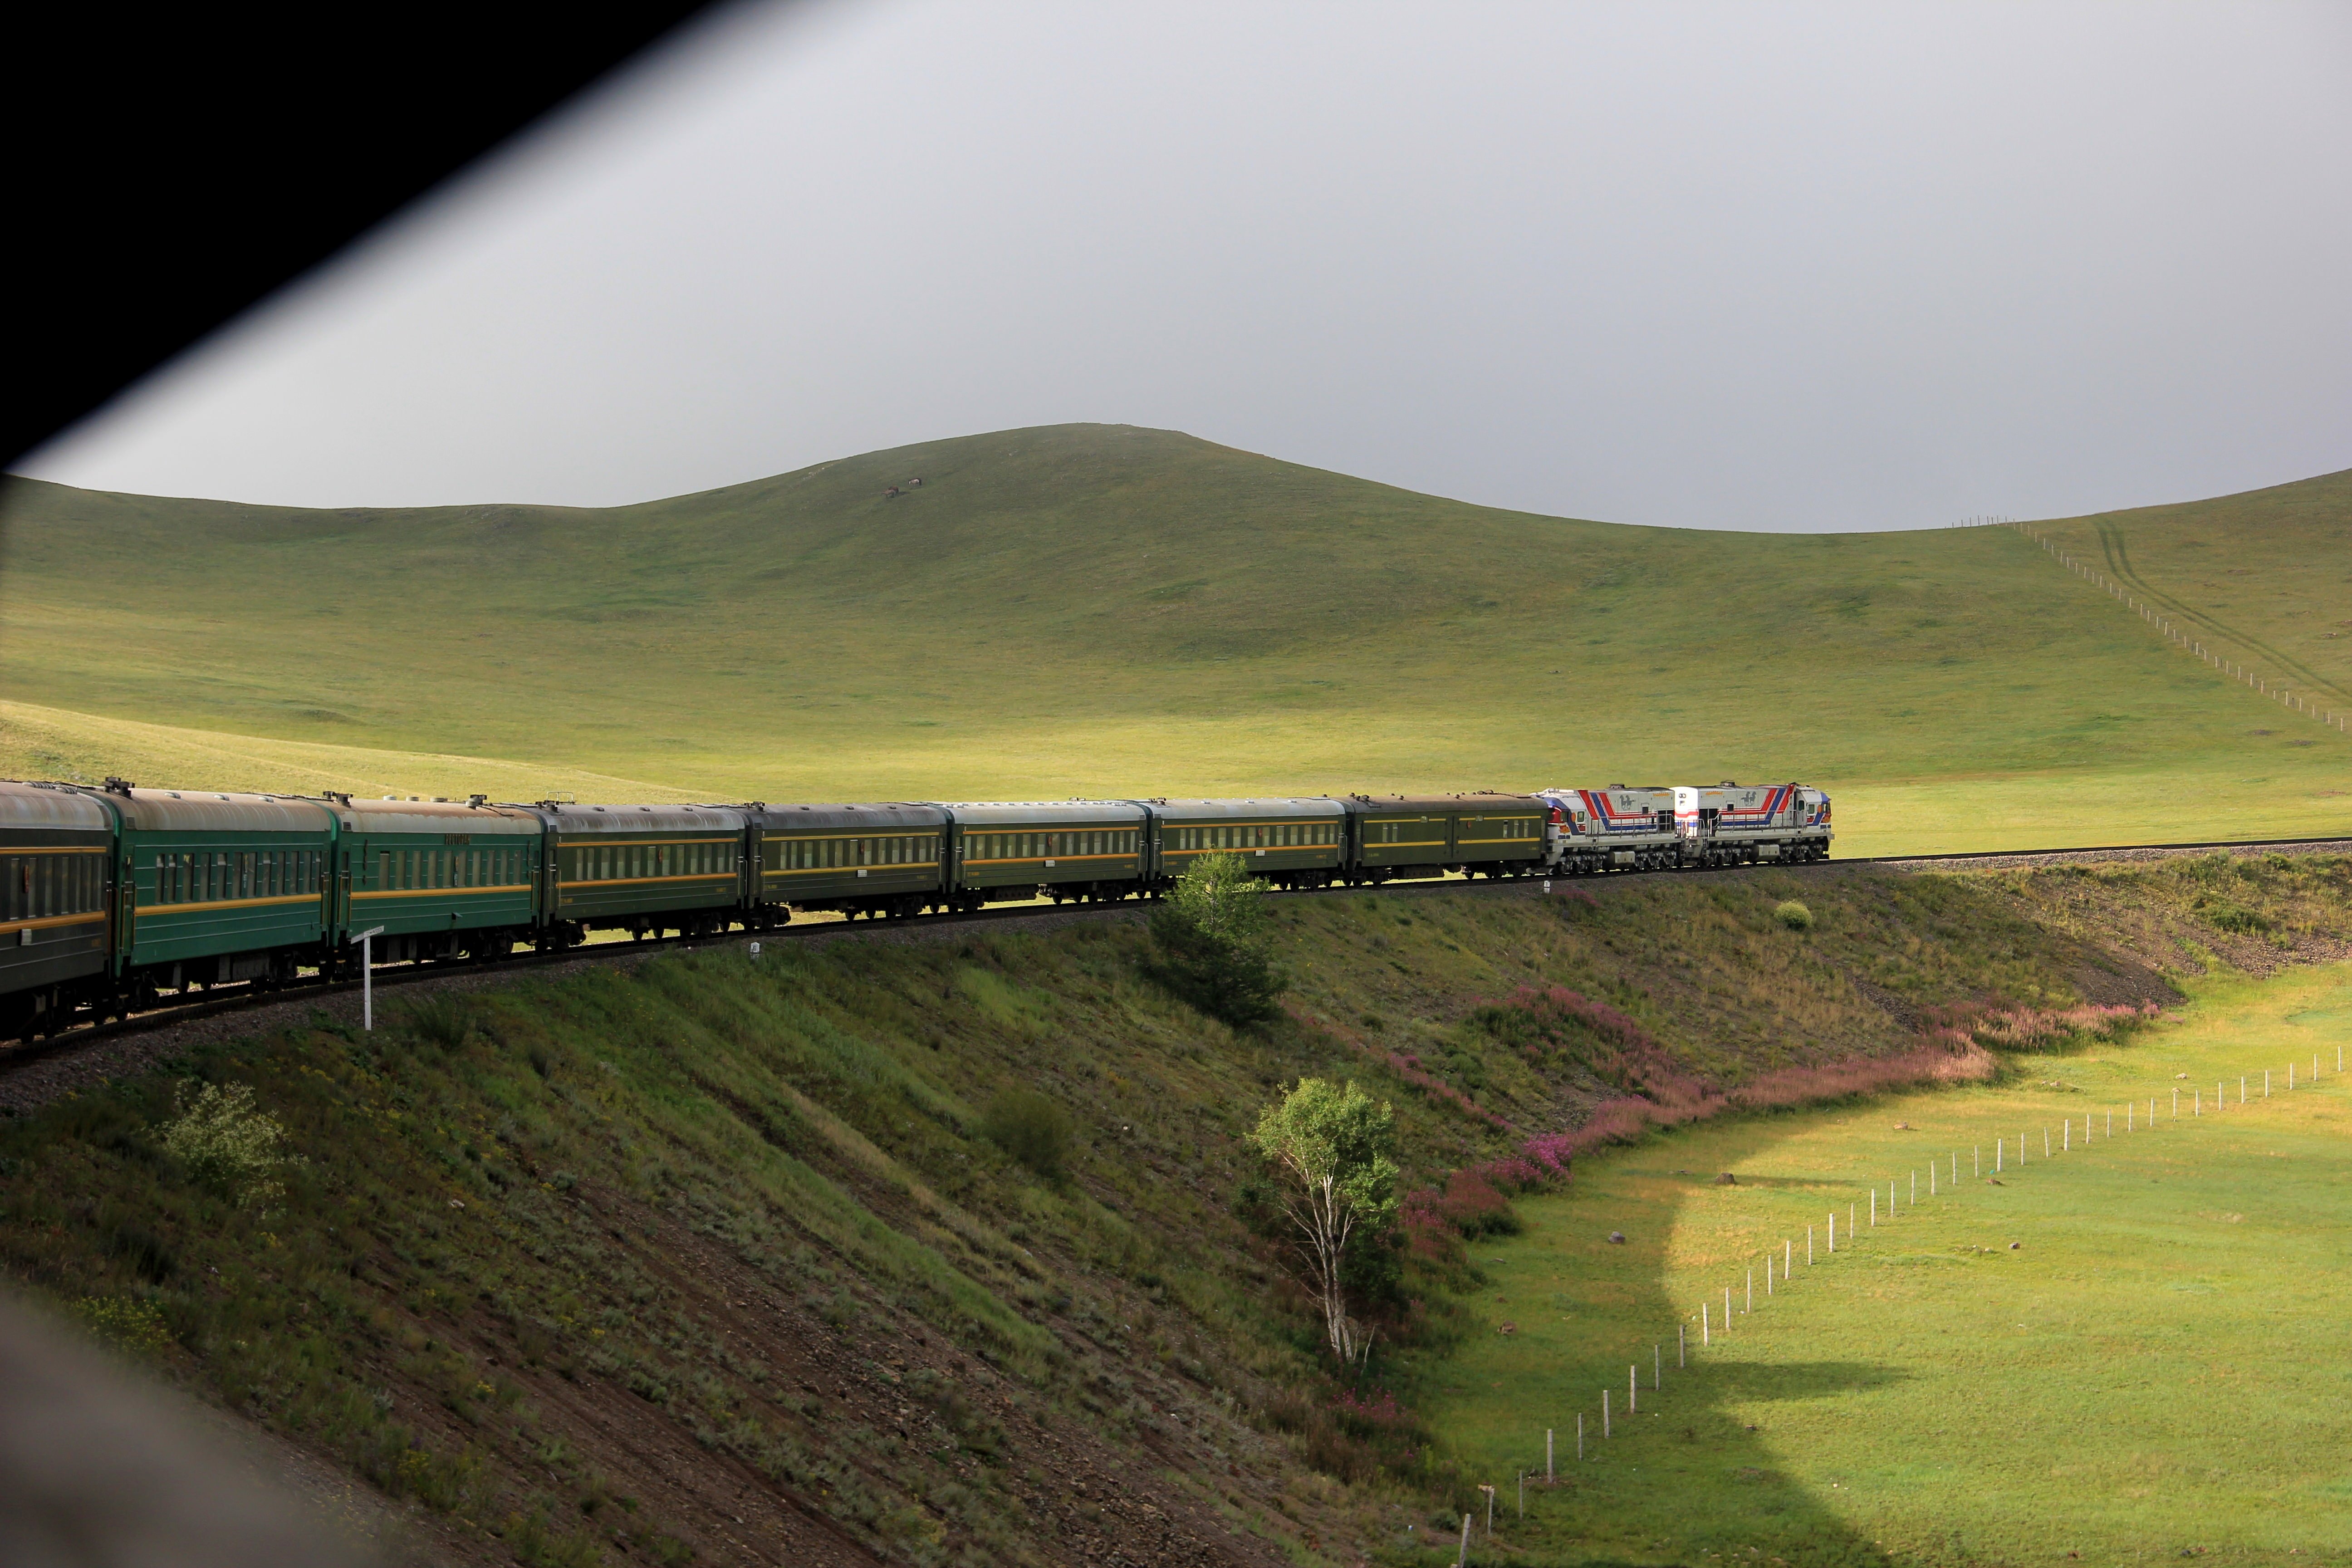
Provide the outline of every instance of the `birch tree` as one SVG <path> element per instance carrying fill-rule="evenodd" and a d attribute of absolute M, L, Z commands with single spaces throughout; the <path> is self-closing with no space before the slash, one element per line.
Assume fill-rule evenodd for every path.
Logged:
<path fill-rule="evenodd" d="M 1360 1331 L 1349 1310 L 1341 1272 L 1350 1240 L 1370 1241 L 1394 1219 L 1398 1168 L 1392 1159 L 1393 1119 L 1390 1105 L 1373 1101 L 1352 1083 L 1339 1085 L 1318 1079 L 1303 1079 L 1261 1118 L 1251 1140 L 1280 1174 L 1281 1208 L 1295 1228 L 1304 1280 L 1318 1297 L 1326 1320 L 1328 1342 L 1341 1366 L 1357 1367 L 1370 1355 L 1373 1335 Z"/>

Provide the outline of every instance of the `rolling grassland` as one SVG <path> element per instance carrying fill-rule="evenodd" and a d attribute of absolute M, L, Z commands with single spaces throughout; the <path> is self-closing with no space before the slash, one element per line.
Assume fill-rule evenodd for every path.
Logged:
<path fill-rule="evenodd" d="M 862 456 L 724 489 L 604 511 L 512 505 L 317 511 L 110 495 L 10 480 L 0 600 L 0 770 L 37 774 L 385 793 L 533 795 L 619 788 L 646 798 L 937 798 L 1493 787 L 1686 778 L 1806 778 L 1835 790 L 1847 853 L 2285 835 L 2352 827 L 2351 739 L 2281 722 L 2275 706 L 2180 655 L 2008 529 L 1793 537 L 1641 528 L 1506 512 L 1399 490 L 1155 430 L 1077 425 L 1003 432 Z M 2344 526 L 2342 483 L 2282 486 L 2261 516 L 2215 502 L 2169 510 L 2203 529 L 2209 552 L 2268 552 L 2259 597 Z"/>
<path fill-rule="evenodd" d="M 2216 654 L 2253 671 L 2269 685 L 2300 693 L 2319 708 L 2352 712 L 2352 470 L 2305 481 L 2184 505 L 2143 508 L 2032 525 L 2042 534 L 2147 603 Z"/>
<path fill-rule="evenodd" d="M 1569 1198 L 1521 1200 L 1538 1223 L 1527 1242 L 1412 1260 L 1387 1307 L 1380 1375 L 1442 1424 L 1400 1450 L 1350 1430 L 1318 1358 L 1318 1325 L 1286 1268 L 1284 1235 L 1248 1199 L 1260 1170 L 1244 1138 L 1260 1109 L 1299 1075 L 1353 1078 L 1395 1106 L 1404 1184 L 1422 1210 L 1467 1169 L 1583 1124 L 1626 1083 L 1608 1042 L 1574 1033 L 1540 1048 L 1510 1029 L 1511 998 L 1566 986 L 1635 1018 L 1672 1075 L 1733 1091 L 1773 1081 L 1834 1099 L 1846 1068 L 1904 1058 L 1932 1011 L 1996 995 L 2042 1009 L 2169 995 L 2189 975 L 2305 965 L 2344 951 L 2352 860 L 2279 855 L 1953 877 L 1848 868 L 1611 880 L 1550 899 L 1524 885 L 1277 900 L 1270 911 L 1293 982 L 1283 1019 L 1239 1035 L 1171 1001 L 1150 978 L 1150 941 L 1132 917 L 771 942 L 756 963 L 739 942 L 558 972 L 457 975 L 445 990 L 385 996 L 376 1034 L 359 1031 L 352 1001 L 196 1026 L 148 1063 L 93 1067 L 62 1090 L 27 1099 L 32 1074 L 0 1077 L 0 1272 L 165 1376 L 352 1475 L 442 1562 L 541 1564 L 890 1560 L 923 1563 L 1082 1563 L 1122 1550 L 1156 1561 L 1340 1563 L 1404 1551 L 1402 1530 L 1490 1461 L 1481 1425 L 1524 1433 L 1526 1406 L 1475 1407 L 1470 1390 L 1583 1386 L 1566 1341 L 1530 1359 L 1551 1281 L 1523 1304 L 1556 1205 L 1592 1204 L 1671 1143 L 1581 1164 Z M 243 1191 L 176 1152 L 174 1127 L 194 1081 L 248 1089 L 300 1162 Z M 1627 1225 L 1637 1243 L 1591 1264 L 1593 1298 L 1685 1302 L 1721 1258 L 1665 1253 L 1665 1230 Z M 1000 1128 L 1013 1090 L 1042 1095 L 1068 1118 L 1059 1162 L 1024 1163 Z M 1747 1459 L 1827 1543 L 1852 1543 L 1858 1527 L 1797 1480 Z M 1783 1117 L 1675 1135 L 1765 1139 L 1808 1122 Z M 1496 1293 L 1525 1331 L 1495 1361 Z M 1775 913 L 1794 894 L 1814 917 L 1800 930 Z"/>
<path fill-rule="evenodd" d="M 1491 1290 L 1480 1310 L 1517 1331 L 1478 1337 L 1433 1378 L 1432 1420 L 1484 1479 L 1541 1467 L 1543 1426 L 1568 1438 L 1559 1483 L 1503 1531 L 1515 1562 L 2131 1563 L 2210 1552 L 2231 1562 L 2280 1563 L 2352 1550 L 2352 1489 L 2340 1458 L 2352 1436 L 2342 1339 L 2352 1271 L 2340 1243 L 2344 1194 L 2352 1184 L 2352 1083 L 2336 1067 L 2352 1037 L 2352 967 L 2336 965 L 2272 979 L 2201 984 L 2184 1016 L 2125 1045 L 2013 1057 L 2005 1082 L 1683 1131 L 1583 1168 L 1572 1193 L 1523 1201 L 1524 1236 L 1478 1247 Z M 1765 1289 L 1765 1253 L 1794 1257 L 1794 1277 Z M 1613 1390 L 1612 1438 L 1600 1438 L 1601 1390 Z M 1640 1365 L 1640 1410 L 1626 1414 L 1627 1368 Z M 1576 1412 L 1588 1423 L 1584 1462 L 1573 1458 Z M 1664 1388 L 1652 1386 L 1654 1344 L 1664 1344 Z M 1690 1365 L 1678 1370 L 1676 1330 L 1687 1331 Z M 1700 1349 L 1702 1301 L 1714 1343 Z"/>

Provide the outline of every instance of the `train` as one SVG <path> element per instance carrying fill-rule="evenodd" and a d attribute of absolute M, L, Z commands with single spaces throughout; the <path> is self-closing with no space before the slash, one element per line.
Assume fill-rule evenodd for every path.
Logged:
<path fill-rule="evenodd" d="M 773 929 L 807 911 L 888 921 L 1036 899 L 1096 903 L 1160 897 L 1201 857 L 1235 853 L 1269 885 L 1299 889 L 1441 878 L 1568 876 L 1825 859 L 1832 838 L 1829 795 L 1804 785 L 1622 786 L 1507 793 L 972 803 L 627 805 L 285 795 L 149 788 L 113 777 L 100 784 L 0 781 L 0 1040 L 25 1040 L 230 986 L 263 990 L 353 974 L 360 964 L 478 963 L 574 947 L 601 931 L 642 939 Z"/>

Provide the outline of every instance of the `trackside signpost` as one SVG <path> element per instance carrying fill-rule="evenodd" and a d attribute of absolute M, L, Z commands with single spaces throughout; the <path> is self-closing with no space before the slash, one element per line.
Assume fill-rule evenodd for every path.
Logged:
<path fill-rule="evenodd" d="M 372 941 L 374 935 L 382 933 L 385 928 L 378 926 L 352 936 L 347 940 L 362 946 L 362 1025 L 364 1032 L 373 1032 Z"/>

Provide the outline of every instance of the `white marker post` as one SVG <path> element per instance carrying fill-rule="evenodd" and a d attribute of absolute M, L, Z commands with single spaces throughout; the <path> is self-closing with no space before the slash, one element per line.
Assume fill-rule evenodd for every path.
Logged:
<path fill-rule="evenodd" d="M 1547 1485 L 1552 1484 L 1555 1479 L 1554 1457 L 1554 1429 L 1548 1428 L 1546 1435 L 1547 1466 Z"/>
<path fill-rule="evenodd" d="M 1628 1405 L 1629 1414 L 1638 1413 L 1638 1363 L 1629 1365 L 1629 1393 Z"/>
<path fill-rule="evenodd" d="M 383 933 L 384 928 L 379 925 L 347 940 L 358 942 L 362 949 L 363 1031 L 373 1032 L 372 957 L 372 940 L 374 935 Z"/>
<path fill-rule="evenodd" d="M 1702 1340 L 1703 1347 L 1711 1346 L 1711 1321 L 1710 1317 L 1711 1308 L 1708 1303 L 1702 1302 Z"/>
<path fill-rule="evenodd" d="M 1686 1368 L 1686 1322 L 1677 1324 L 1678 1352 L 1678 1369 Z"/>
<path fill-rule="evenodd" d="M 1743 1309 L 1743 1313 L 1752 1313 L 1753 1299 L 1753 1269 L 1751 1266 L 1747 1271 L 1746 1303 Z"/>
<path fill-rule="evenodd" d="M 1782 1279 L 1784 1283 L 1788 1281 L 1793 1252 L 1793 1241 L 1784 1237 L 1784 1258 L 1782 1273 Z"/>
<path fill-rule="evenodd" d="M 1606 1440 L 1612 1436 L 1612 1425 L 1609 1400 L 1609 1392 L 1604 1389 L 1601 1394 L 1601 1412 L 1603 1419 L 1603 1436 Z"/>

